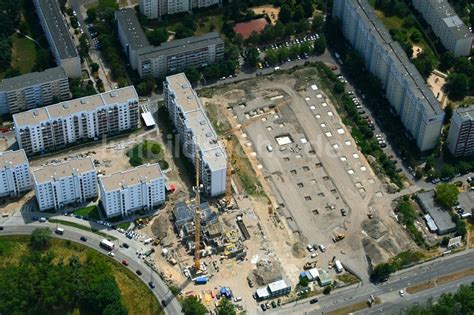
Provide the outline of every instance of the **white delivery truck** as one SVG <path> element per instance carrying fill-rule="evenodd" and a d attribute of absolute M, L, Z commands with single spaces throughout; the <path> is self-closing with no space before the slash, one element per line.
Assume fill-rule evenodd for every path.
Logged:
<path fill-rule="evenodd" d="M 114 245 L 115 244 L 110 241 L 106 239 L 102 239 L 100 243 L 100 246 L 105 249 L 109 251 L 113 250 L 114 246 Z"/>
<path fill-rule="evenodd" d="M 339 260 L 335 260 L 335 268 L 338 273 L 342 272 L 344 269 L 340 261 Z"/>

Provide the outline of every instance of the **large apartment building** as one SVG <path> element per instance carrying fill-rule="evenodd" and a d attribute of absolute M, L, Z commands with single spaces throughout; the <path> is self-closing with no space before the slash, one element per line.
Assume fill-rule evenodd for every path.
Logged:
<path fill-rule="evenodd" d="M 158 164 L 144 165 L 122 172 L 120 172 L 105 176 L 99 178 L 100 194 L 100 201 L 107 217 L 120 216 L 127 216 L 138 210 L 150 210 L 164 203 L 166 198 L 165 188 L 165 179 Z"/>
<path fill-rule="evenodd" d="M 97 195 L 97 173 L 91 158 L 84 158 L 71 160 L 57 164 L 52 164 L 46 165 L 39 169 L 33 172 L 36 197 L 40 211 L 51 209 L 60 209 L 69 204 L 79 204 L 91 199 L 94 199 Z"/>
<path fill-rule="evenodd" d="M 164 94 L 164 103 L 175 126 L 178 131 L 183 153 L 188 158 L 195 164 L 196 160 L 196 151 L 199 155 L 201 184 L 203 184 L 203 192 L 210 196 L 217 196 L 225 193 L 226 187 L 226 177 L 227 157 L 225 151 L 218 141 L 218 138 L 207 116 L 199 98 L 184 74 L 178 74 L 166 77 L 163 88 Z"/>
<path fill-rule="evenodd" d="M 454 111 L 447 139 L 448 148 L 453 155 L 457 157 L 462 156 L 474 156 L 474 105 L 464 108 L 459 108 Z"/>
<path fill-rule="evenodd" d="M 149 43 L 143 30 L 133 9 L 123 9 L 116 12 L 115 16 L 118 36 L 124 51 L 130 63 L 132 69 L 137 70 L 141 78 L 164 78 L 167 74 L 179 72 L 191 67 L 197 68 L 222 61 L 224 57 L 224 43 L 217 32 L 210 32 L 200 36 L 195 36 L 179 39 L 164 43 L 158 46 L 153 46 Z"/>
<path fill-rule="evenodd" d="M 41 72 L 35 72 L 11 78 L 3 79 L 0 83 L 0 114 L 5 114 L 9 113 L 14 114 L 23 111 L 48 105 L 69 99 L 71 96 L 69 86 L 68 78 L 65 71 L 62 67 L 54 67 Z"/>
<path fill-rule="evenodd" d="M 13 115 L 16 137 L 19 147 L 25 150 L 26 154 L 30 155 L 53 151 L 71 144 L 83 141 L 97 140 L 103 136 L 114 135 L 127 130 L 136 129 L 139 125 L 139 115 L 138 96 L 134 87 L 131 86 L 103 93 L 63 102 L 45 107 L 35 109 Z"/>
<path fill-rule="evenodd" d="M 139 0 L 139 6 L 140 12 L 148 18 L 153 19 L 159 18 L 164 15 L 168 15 L 185 12 L 189 12 L 193 9 L 203 8 L 208 7 L 214 5 L 218 5 L 222 4 L 222 0 Z"/>
<path fill-rule="evenodd" d="M 455 57 L 462 56 L 470 56 L 474 42 L 474 36 L 456 13 L 447 0 L 412 0 L 412 3 L 415 9 L 420 12 L 427 23 L 431 28 L 434 34 L 438 37 L 445 48 L 453 53 Z"/>
<path fill-rule="evenodd" d="M 81 78 L 81 62 L 78 52 L 60 9 L 58 0 L 34 0 L 36 11 L 53 55 L 58 66 L 63 66 L 69 78 Z"/>
<path fill-rule="evenodd" d="M 404 126 L 408 132 L 415 140 L 419 149 L 423 151 L 433 149 L 436 145 L 440 136 L 444 113 L 432 92 L 426 85 L 422 77 L 410 61 L 399 44 L 393 40 L 387 30 L 375 15 L 373 9 L 366 0 L 335 0 L 333 4 L 333 16 L 340 20 L 343 34 L 365 61 L 366 68 L 380 80 L 384 88 L 386 97 L 401 119 Z"/>
<path fill-rule="evenodd" d="M 0 197 L 13 196 L 17 196 L 26 191 L 30 190 L 32 186 L 32 180 L 29 167 L 29 163 L 24 150 L 18 150 L 16 151 L 12 151 L 0 152 Z"/>

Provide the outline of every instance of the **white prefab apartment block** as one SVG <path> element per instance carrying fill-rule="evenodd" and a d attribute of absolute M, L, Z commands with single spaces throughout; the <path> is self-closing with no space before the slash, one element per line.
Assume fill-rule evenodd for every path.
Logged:
<path fill-rule="evenodd" d="M 433 32 L 440 40 L 444 47 L 453 53 L 455 57 L 464 56 L 469 56 L 471 52 L 474 41 L 474 36 L 456 13 L 447 0 L 412 0 L 412 3 L 415 9 L 420 12 L 427 23 L 431 28 Z"/>
<path fill-rule="evenodd" d="M 32 180 L 29 167 L 29 163 L 24 150 L 18 150 L 16 151 L 12 151 L 0 152 L 0 197 L 11 196 L 17 196 L 26 191 L 30 190 L 32 187 Z"/>
<path fill-rule="evenodd" d="M 155 19 L 168 14 L 168 15 L 184 12 L 188 12 L 192 10 L 192 9 L 208 7 L 214 5 L 218 5 L 222 3 L 222 0 L 139 0 L 139 8 L 141 13 L 150 19 Z"/>
<path fill-rule="evenodd" d="M 460 156 L 474 156 L 474 105 L 464 108 L 459 108 L 454 111 L 447 139 L 448 148 L 453 155 L 457 157 Z"/>
<path fill-rule="evenodd" d="M 53 151 L 64 146 L 86 140 L 97 140 L 103 136 L 110 135 L 115 135 L 120 132 L 137 128 L 139 124 L 139 115 L 138 96 L 134 87 L 130 86 L 119 89 L 68 101 L 20 113 L 13 115 L 16 137 L 19 147 L 24 149 L 27 155 Z"/>
<path fill-rule="evenodd" d="M 395 109 L 408 133 L 414 138 L 419 149 L 423 151 L 433 149 L 436 145 L 440 136 L 444 116 L 444 112 L 432 92 L 426 85 L 423 79 L 417 70 L 407 57 L 405 52 L 397 42 L 393 40 L 384 26 L 376 16 L 373 9 L 366 0 L 334 0 L 333 5 L 333 16 L 340 20 L 343 34 L 365 61 L 366 68 L 380 80 L 385 91 L 385 95 L 393 108 Z"/>
<path fill-rule="evenodd" d="M 226 177 L 227 157 L 225 151 L 218 141 L 218 138 L 207 116 L 199 98 L 184 74 L 180 73 L 172 76 L 167 76 L 163 86 L 164 94 L 164 103 L 175 126 L 178 131 L 183 153 L 188 158 L 195 164 L 196 159 L 195 155 L 197 151 L 199 155 L 201 184 L 203 184 L 203 192 L 210 196 L 217 196 L 225 193 L 226 187 Z"/>
<path fill-rule="evenodd" d="M 68 79 L 65 70 L 61 67 L 54 67 L 41 72 L 35 72 L 11 78 L 3 79 L 0 83 L 0 114 L 4 114 L 9 113 L 14 114 L 23 111 L 52 104 L 56 102 L 67 100 L 71 98 Z"/>
<path fill-rule="evenodd" d="M 34 180 L 36 197 L 40 211 L 51 209 L 60 209 L 69 204 L 78 203 L 82 203 L 97 196 L 97 173 L 91 158 L 85 158 L 83 159 L 76 159 L 57 164 L 49 164 L 33 172 L 33 176 Z"/>
<path fill-rule="evenodd" d="M 80 57 L 60 9 L 58 0 L 34 0 L 35 8 L 44 32 L 49 44 L 50 49 L 55 57 L 56 64 L 63 67 L 69 78 L 81 78 L 82 73 Z"/>
<path fill-rule="evenodd" d="M 138 210 L 149 210 L 164 203 L 166 198 L 165 187 L 165 179 L 158 164 L 144 165 L 122 172 L 120 172 L 105 176 L 99 178 L 100 194 L 100 201 L 107 217 L 119 216 L 120 215 L 125 216 L 129 215 Z"/>

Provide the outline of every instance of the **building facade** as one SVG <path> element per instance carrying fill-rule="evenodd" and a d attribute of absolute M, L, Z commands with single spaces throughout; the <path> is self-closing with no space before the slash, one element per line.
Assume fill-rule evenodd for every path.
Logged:
<path fill-rule="evenodd" d="M 210 196 L 217 196 L 225 193 L 226 189 L 226 177 L 227 157 L 225 151 L 218 141 L 218 138 L 207 116 L 199 98 L 184 74 L 178 74 L 166 77 L 163 88 L 164 94 L 164 102 L 172 121 L 178 131 L 183 154 L 195 164 L 196 162 L 196 151 L 199 155 L 200 171 L 201 182 L 203 185 L 203 192 Z"/>
<path fill-rule="evenodd" d="M 438 37 L 445 48 L 453 53 L 455 57 L 464 56 L 469 56 L 472 50 L 472 46 L 474 42 L 474 36 L 456 13 L 447 0 L 412 0 L 412 3 L 415 9 L 420 12 L 427 23 L 431 28 L 434 34 Z"/>
<path fill-rule="evenodd" d="M 59 148 L 82 141 L 97 140 L 102 137 L 138 128 L 139 124 L 139 113 L 138 96 L 133 85 L 119 89 L 99 94 L 63 102 L 57 104 L 20 113 L 13 115 L 16 137 L 19 147 L 25 150 L 26 154 L 30 155 L 53 151 Z"/>
<path fill-rule="evenodd" d="M 433 149 L 436 145 L 440 136 L 444 115 L 439 103 L 426 85 L 422 77 L 410 61 L 399 44 L 393 40 L 384 26 L 378 19 L 369 3 L 365 0 L 335 0 L 333 4 L 333 16 L 340 20 L 343 34 L 363 59 L 367 68 L 373 74 L 381 81 L 386 97 L 399 116 L 409 135 L 414 138 L 419 149 L 423 151 Z"/>
<path fill-rule="evenodd" d="M 179 39 L 164 43 L 158 46 L 154 46 L 149 43 L 143 30 L 133 9 L 125 9 L 116 11 L 115 15 L 117 31 L 120 42 L 133 70 L 137 70 L 141 78 L 164 78 L 167 74 L 180 72 L 192 67 L 198 68 L 224 60 L 224 42 L 217 32 L 210 32 L 200 36 L 195 36 Z"/>
<path fill-rule="evenodd" d="M 50 49 L 55 57 L 56 64 L 63 67 L 69 78 L 81 78 L 81 73 L 82 75 L 80 57 L 60 9 L 58 0 L 34 0 L 35 8 L 44 32 L 49 44 Z"/>
<path fill-rule="evenodd" d="M 97 173 L 91 158 L 89 158 L 71 160 L 57 164 L 52 164 L 46 165 L 39 169 L 33 172 L 36 197 L 40 211 L 51 209 L 60 209 L 69 204 L 79 204 L 97 197 Z"/>
<path fill-rule="evenodd" d="M 13 196 L 17 196 L 31 189 L 33 183 L 29 167 L 29 163 L 24 150 L 18 150 L 16 151 L 12 151 L 0 152 L 0 197 Z"/>
<path fill-rule="evenodd" d="M 165 179 L 158 164 L 144 165 L 122 172 L 120 172 L 105 176 L 99 178 L 100 194 L 100 201 L 107 217 L 120 216 L 126 216 L 131 214 L 138 210 L 149 210 L 164 203 L 166 198 L 165 188 Z"/>
<path fill-rule="evenodd" d="M 36 72 L 2 80 L 0 83 L 0 114 L 5 114 L 9 113 L 13 114 L 27 110 L 52 104 L 58 102 L 66 100 L 71 98 L 68 78 L 65 71 L 62 67 L 54 67 L 41 72 Z"/>
<path fill-rule="evenodd" d="M 457 157 L 464 156 L 474 156 L 474 105 L 464 108 L 457 108 L 454 112 L 451 121 L 451 123 L 447 139 L 448 148 L 453 155 Z"/>
<path fill-rule="evenodd" d="M 222 0 L 139 0 L 139 6 L 140 12 L 148 18 L 153 19 L 159 18 L 164 15 L 168 15 L 185 12 L 189 12 L 193 9 L 203 8 L 208 7 L 214 5 L 218 5 L 222 4 Z"/>

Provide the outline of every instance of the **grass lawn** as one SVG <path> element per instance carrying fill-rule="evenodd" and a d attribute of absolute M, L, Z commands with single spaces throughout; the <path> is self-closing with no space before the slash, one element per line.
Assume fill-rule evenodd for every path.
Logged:
<path fill-rule="evenodd" d="M 21 37 L 16 34 L 12 36 L 12 56 L 11 67 L 19 70 L 23 74 L 30 73 L 32 69 L 36 62 L 36 52 L 35 43 L 27 38 Z"/>
<path fill-rule="evenodd" d="M 124 222 L 119 224 L 118 223 L 117 228 L 121 228 L 125 230 L 127 230 L 129 228 L 130 224 L 130 222 Z"/>
<path fill-rule="evenodd" d="M 135 276 L 134 273 L 124 267 L 118 262 L 103 255 L 83 245 L 68 241 L 53 239 L 53 243 L 52 250 L 57 254 L 58 260 L 63 258 L 66 262 L 69 257 L 74 255 L 78 256 L 81 261 L 85 261 L 86 257 L 89 255 L 105 260 L 110 266 L 113 274 L 121 291 L 122 301 L 130 314 L 164 314 L 158 302 L 146 285 Z M 5 266 L 8 264 L 14 264 L 18 263 L 22 256 L 29 251 L 28 244 L 29 240 L 29 236 L 6 236 L 0 238 L 0 266 Z"/>
<path fill-rule="evenodd" d="M 82 225 L 77 223 L 68 221 L 56 219 L 49 219 L 48 221 L 51 223 L 55 223 L 73 227 L 83 230 L 87 231 L 92 232 L 101 236 L 105 237 L 109 239 L 116 239 L 116 238 L 112 236 L 94 229 L 87 226 Z"/>
<path fill-rule="evenodd" d="M 100 220 L 100 217 L 97 206 L 93 205 L 95 206 L 91 206 L 83 208 L 74 211 L 72 212 L 76 215 L 85 216 L 91 219 Z"/>
<path fill-rule="evenodd" d="M 206 16 L 200 17 L 198 22 L 197 23 L 197 30 L 195 31 L 195 35 L 202 35 L 208 32 L 213 31 L 221 32 L 223 25 L 223 21 L 222 14 L 218 14 L 216 15 Z M 213 28 L 210 27 L 213 26 Z"/>

